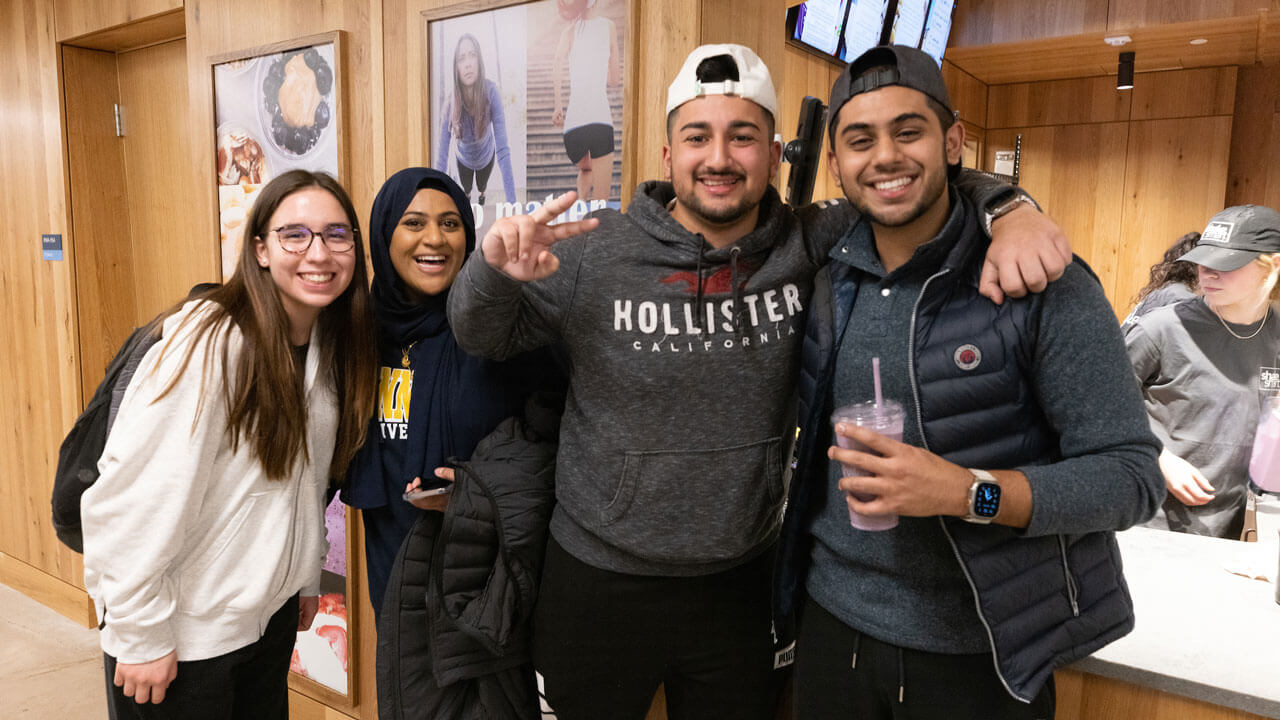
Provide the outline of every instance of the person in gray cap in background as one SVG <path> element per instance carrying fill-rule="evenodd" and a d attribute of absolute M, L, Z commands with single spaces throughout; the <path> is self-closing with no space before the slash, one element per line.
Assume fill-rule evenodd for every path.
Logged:
<path fill-rule="evenodd" d="M 861 218 L 840 238 L 815 281 L 802 362 L 797 466 L 779 549 L 778 628 L 798 613 L 795 672 L 796 718 L 980 720 L 1053 717 L 1052 670 L 1089 654 L 1132 629 L 1134 618 L 1113 533 L 1151 517 L 1165 495 L 1156 462 L 1158 445 L 1147 426 L 1115 317 L 1095 276 L 1078 260 L 1041 294 L 995 304 L 978 293 L 980 267 L 987 244 L 978 207 L 951 186 L 964 141 L 936 62 L 913 47 L 881 46 L 861 55 L 840 75 L 831 94 L 828 165 Z M 901 441 L 849 423 L 830 424 L 834 409 L 882 395 L 906 409 Z M 838 435 L 863 450 L 835 448 Z"/>
<path fill-rule="evenodd" d="M 1202 535 L 1239 539 L 1243 528 L 1249 481 L 1249 465 L 1263 395 L 1279 392 L 1280 321 L 1274 320 L 1280 257 L 1280 214 L 1268 207 L 1247 205 L 1228 208 L 1211 218 L 1195 247 L 1178 259 L 1196 264 L 1202 297 L 1191 298 L 1140 317 L 1127 328 L 1126 339 L 1129 355 L 1143 392 L 1151 427 L 1163 443 L 1160 464 L 1169 494 L 1151 526 Z"/>
<path fill-rule="evenodd" d="M 773 186 L 782 151 L 774 136 L 778 105 L 769 71 L 753 51 L 738 44 L 697 47 L 667 91 L 668 143 L 662 152 L 668 180 L 639 185 L 626 213 L 599 211 L 589 220 L 548 226 L 575 199 L 571 192 L 527 216 L 498 220 L 461 272 L 449 298 L 449 316 L 461 348 L 498 359 L 557 341 L 566 344 L 573 365 L 559 445 L 554 516 L 535 615 L 534 665 L 543 677 L 546 698 L 560 720 L 643 719 L 660 683 L 664 685 L 669 718 L 772 718 L 776 707 L 777 667 L 789 662 L 787 653 L 775 658 L 770 621 L 770 586 L 794 422 L 793 403 L 803 325 L 813 279 L 835 238 L 806 235 Z M 1039 252 L 1057 227 L 1026 209 L 1040 232 L 1014 242 L 1042 277 L 1062 270 L 1041 268 Z M 978 182 L 993 197 L 1008 186 Z M 827 210 L 848 218 L 847 203 Z M 1006 280 L 1020 276 L 1017 269 L 1000 275 Z"/>

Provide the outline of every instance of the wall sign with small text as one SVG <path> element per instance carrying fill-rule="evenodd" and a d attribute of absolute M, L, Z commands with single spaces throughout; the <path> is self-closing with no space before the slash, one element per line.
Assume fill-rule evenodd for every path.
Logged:
<path fill-rule="evenodd" d="M 42 254 L 42 259 L 50 261 L 63 261 L 63 247 L 61 234 L 42 234 L 41 238 Z"/>

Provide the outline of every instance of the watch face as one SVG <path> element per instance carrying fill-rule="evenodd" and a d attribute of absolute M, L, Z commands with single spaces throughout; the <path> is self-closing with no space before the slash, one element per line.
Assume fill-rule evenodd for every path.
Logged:
<path fill-rule="evenodd" d="M 973 507 L 974 514 L 980 517 L 989 518 L 995 517 L 998 512 L 1001 496 L 1001 489 L 998 484 L 983 482 L 978 485 L 974 496 Z"/>

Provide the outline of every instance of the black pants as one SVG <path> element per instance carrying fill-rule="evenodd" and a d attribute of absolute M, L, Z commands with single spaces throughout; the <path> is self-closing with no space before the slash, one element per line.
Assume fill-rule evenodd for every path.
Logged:
<path fill-rule="evenodd" d="M 455 163 L 459 176 L 460 184 L 466 194 L 470 195 L 473 179 L 480 194 L 485 194 L 488 180 L 493 169 L 496 157 L 496 153 L 483 168 L 475 169 L 465 166 L 459 159 Z"/>
<path fill-rule="evenodd" d="M 796 650 L 795 685 L 795 720 L 839 719 L 844 720 L 1052 720 L 1055 709 L 1055 693 L 1052 678 L 1030 705 L 1013 698 L 1004 688 L 995 670 L 991 654 L 948 655 L 901 648 L 854 631 L 811 599 L 806 604 L 800 622 Z"/>
<path fill-rule="evenodd" d="M 168 686 L 163 702 L 141 704 L 123 694 L 123 689 L 114 685 L 115 658 L 104 654 L 109 716 L 113 720 L 288 720 L 288 670 L 296 636 L 299 603 L 296 595 L 285 603 L 270 619 L 264 635 L 253 644 L 220 656 L 204 660 L 178 663 L 176 679 Z"/>
<path fill-rule="evenodd" d="M 534 666 L 543 676 L 546 698 L 560 720 L 642 720 L 660 683 L 664 685 L 670 720 L 729 718 L 736 720 L 771 719 L 775 716 L 780 673 L 774 671 L 769 602 L 772 552 L 730 571 L 707 576 L 683 578 L 636 576 L 600 570 L 577 560 L 552 540 L 548 547 L 535 617 Z"/>

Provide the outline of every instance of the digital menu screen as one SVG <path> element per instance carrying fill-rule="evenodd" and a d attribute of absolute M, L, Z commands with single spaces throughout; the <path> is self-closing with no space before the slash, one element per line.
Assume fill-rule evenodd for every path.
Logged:
<path fill-rule="evenodd" d="M 919 47 L 929 9 L 929 0 L 897 0 L 889 41 L 892 44 Z"/>
<path fill-rule="evenodd" d="M 955 4 L 955 0 L 932 0 L 926 20 L 922 39 L 919 47 L 937 61 L 940 66 L 947 46 Z"/>
<path fill-rule="evenodd" d="M 846 63 L 855 59 L 867 50 L 880 44 L 888 8 L 889 0 L 855 0 L 849 9 L 847 21 L 844 28 L 843 43 L 839 59 Z"/>
<path fill-rule="evenodd" d="M 809 0 L 799 6 L 793 34 L 793 38 L 825 55 L 836 56 L 849 0 Z"/>

